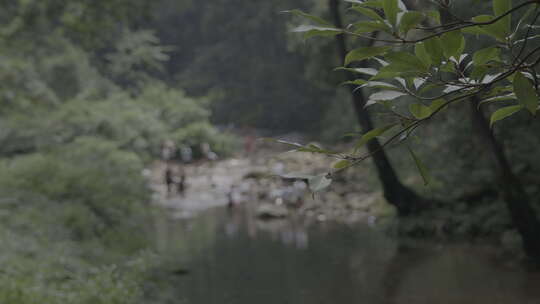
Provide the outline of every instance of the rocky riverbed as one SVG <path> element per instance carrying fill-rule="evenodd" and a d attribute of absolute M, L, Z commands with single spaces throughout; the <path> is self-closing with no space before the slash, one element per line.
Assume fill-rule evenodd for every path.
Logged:
<path fill-rule="evenodd" d="M 320 155 L 305 153 L 296 153 L 286 152 L 248 158 L 233 158 L 225 160 L 182 166 L 186 176 L 186 189 L 184 193 L 167 193 L 163 180 L 166 164 L 157 161 L 153 167 L 153 186 L 157 194 L 155 201 L 171 210 L 174 217 L 185 217 L 212 207 L 226 205 L 233 208 L 243 205 L 250 205 L 259 219 L 268 220 L 296 215 L 302 216 L 318 221 L 332 221 L 352 223 L 360 221 L 374 222 L 381 217 L 394 216 L 395 209 L 385 201 L 380 191 L 369 191 L 368 188 L 374 188 L 372 179 L 350 174 L 345 178 L 350 179 L 354 178 L 354 182 L 337 181 L 328 189 L 319 193 L 310 192 L 305 181 L 279 177 L 289 172 L 302 172 L 311 174 L 325 172 L 330 165 L 332 160 Z"/>
<path fill-rule="evenodd" d="M 249 208 L 251 215 L 264 226 L 273 227 L 267 223 L 290 217 L 302 218 L 304 223 L 333 222 L 352 224 L 359 222 L 374 224 L 382 221 L 386 223 L 391 222 L 390 229 L 395 233 L 402 235 L 443 239 L 467 239 L 490 238 L 512 251 L 519 247 L 520 239 L 512 226 L 504 205 L 495 197 L 485 197 L 471 202 L 451 201 L 447 203 L 433 202 L 438 205 L 418 216 L 394 221 L 396 210 L 384 198 L 368 162 L 346 172 L 333 182 L 330 187 L 316 194 L 310 192 L 306 183 L 301 180 L 287 179 L 280 177 L 287 173 L 296 172 L 315 174 L 325 172 L 331 165 L 333 160 L 319 154 L 266 151 L 255 156 L 242 158 L 236 158 L 185 165 L 181 167 L 186 177 L 186 188 L 184 193 L 167 193 L 164 181 L 165 162 L 156 162 L 152 167 L 152 186 L 155 190 L 154 202 L 166 208 L 173 218 L 189 218 L 200 212 L 213 207 L 224 206 L 231 208 Z"/>

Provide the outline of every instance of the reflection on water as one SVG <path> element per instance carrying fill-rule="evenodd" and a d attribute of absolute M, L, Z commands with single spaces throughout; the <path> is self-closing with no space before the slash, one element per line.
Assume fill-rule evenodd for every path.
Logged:
<path fill-rule="evenodd" d="M 515 266 L 502 265 L 493 258 L 492 249 L 469 245 L 449 245 L 400 243 L 384 234 L 366 226 L 351 227 L 327 223 L 309 225 L 298 219 L 262 222 L 254 219 L 249 210 L 239 210 L 213 209 L 191 220 L 186 219 L 173 221 L 162 219 L 157 223 L 157 244 L 159 249 L 177 265 L 189 269 L 189 274 L 174 279 L 175 294 L 169 303 L 224 304 L 282 303 L 309 304 L 325 303 L 426 304 L 483 304 L 535 304 L 540 303 L 540 274 L 529 273 Z"/>

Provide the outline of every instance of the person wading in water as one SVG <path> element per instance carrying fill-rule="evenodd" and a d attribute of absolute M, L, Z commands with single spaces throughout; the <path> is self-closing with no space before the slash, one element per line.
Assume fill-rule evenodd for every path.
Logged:
<path fill-rule="evenodd" d="M 162 144 L 160 153 L 161 159 L 165 163 L 164 179 L 167 189 L 167 195 L 171 194 L 174 188 L 175 180 L 174 176 L 172 160 L 176 152 L 176 147 L 173 141 L 169 140 L 165 140 Z"/>

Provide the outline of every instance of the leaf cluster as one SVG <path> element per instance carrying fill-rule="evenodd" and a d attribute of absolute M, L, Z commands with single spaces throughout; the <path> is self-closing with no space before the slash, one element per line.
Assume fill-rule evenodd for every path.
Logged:
<path fill-rule="evenodd" d="M 357 155 L 358 148 L 374 138 L 388 134 L 396 125 L 401 127 L 383 143 L 383 147 L 408 139 L 417 127 L 432 119 L 447 108 L 461 102 L 471 102 L 472 98 L 479 100 L 481 106 L 491 105 L 496 108 L 491 115 L 491 125 L 522 111 L 535 115 L 539 106 L 537 65 L 540 61 L 540 47 L 530 45 L 537 35 L 535 22 L 540 16 L 538 0 L 525 1 L 513 7 L 511 1 L 495 0 L 491 2 L 491 12 L 486 12 L 468 19 L 442 20 L 441 16 L 449 7 L 442 7 L 438 10 L 407 7 L 402 0 L 348 0 L 350 10 L 362 16 L 361 21 L 351 23 L 343 28 L 332 27 L 326 21 L 299 11 L 291 11 L 291 13 L 305 18 L 312 24 L 297 27 L 294 31 L 303 33 L 305 37 L 347 35 L 355 39 L 372 41 L 373 45 L 352 50 L 345 57 L 344 66 L 339 68 L 358 75 L 357 79 L 344 83 L 357 89 L 370 88 L 373 92 L 364 106 L 380 105 L 395 118 L 395 123 L 368 131 L 357 139 L 353 153 L 331 154 L 343 160 L 334 171 L 341 171 L 345 161 L 353 164 L 371 155 Z M 414 152 L 409 150 L 422 176 L 427 183 L 427 171 Z M 403 99 L 414 100 L 408 107 L 408 111 L 398 110 L 397 104 Z M 489 41 L 489 47 L 478 47 L 477 38 Z M 370 64 L 369 68 L 364 67 L 366 63 Z"/>

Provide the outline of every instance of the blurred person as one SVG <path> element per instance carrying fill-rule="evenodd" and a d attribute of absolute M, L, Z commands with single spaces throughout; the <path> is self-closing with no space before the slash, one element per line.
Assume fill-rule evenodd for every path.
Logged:
<path fill-rule="evenodd" d="M 210 145 L 206 142 L 202 143 L 201 144 L 200 149 L 201 147 L 201 152 L 204 158 L 209 161 L 214 161 L 218 159 L 218 155 L 213 151 L 211 149 Z"/>
<path fill-rule="evenodd" d="M 206 142 L 202 142 L 200 146 L 201 152 L 203 159 L 209 162 L 209 167 L 208 165 L 209 172 L 208 179 L 209 177 L 209 182 L 212 188 L 214 188 L 217 186 L 213 178 L 213 174 L 212 170 L 214 161 L 218 160 L 218 155 L 213 150 L 212 152 L 210 145 Z"/>
<path fill-rule="evenodd" d="M 172 140 L 167 139 L 162 143 L 161 148 L 160 155 L 162 160 L 165 161 L 169 161 L 173 159 L 175 157 L 176 153 L 176 146 Z"/>
<path fill-rule="evenodd" d="M 172 169 L 170 165 L 168 164 L 166 165 L 165 174 L 165 182 L 167 189 L 167 195 L 169 195 L 172 193 L 174 184 L 175 184 L 174 178 L 174 174 Z"/>
<path fill-rule="evenodd" d="M 177 171 L 177 173 L 175 177 L 175 181 L 177 192 L 178 194 L 183 196 L 185 194 L 186 186 L 186 174 L 184 169 L 180 167 L 179 167 Z"/>
<path fill-rule="evenodd" d="M 246 157 L 248 157 L 252 155 L 255 151 L 256 147 L 256 137 L 254 136 L 252 131 L 248 131 L 250 132 L 245 136 L 244 141 L 244 152 Z"/>
<path fill-rule="evenodd" d="M 192 148 L 188 145 L 181 145 L 180 149 L 179 150 L 180 156 L 180 160 L 185 164 L 191 163 L 193 159 L 193 152 Z"/>

